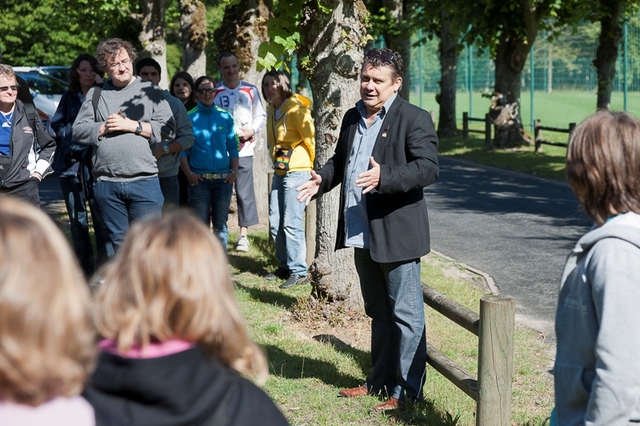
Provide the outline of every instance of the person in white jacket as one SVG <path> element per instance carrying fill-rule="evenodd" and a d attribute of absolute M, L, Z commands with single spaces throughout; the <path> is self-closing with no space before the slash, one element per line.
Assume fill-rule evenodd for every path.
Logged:
<path fill-rule="evenodd" d="M 238 58 L 232 52 L 224 52 L 219 55 L 218 65 L 223 79 L 216 87 L 214 102 L 217 106 L 230 112 L 233 116 L 237 135 L 240 143 L 239 150 L 239 167 L 235 185 L 240 235 L 235 250 L 245 252 L 249 250 L 248 227 L 258 224 L 259 220 L 255 198 L 255 194 L 253 178 L 253 161 L 254 149 L 257 142 L 256 135 L 262 128 L 266 121 L 266 113 L 261 101 L 259 92 L 256 86 L 240 80 Z"/>
<path fill-rule="evenodd" d="M 623 426 L 640 423 L 640 327 L 640 210 L 640 121 L 628 113 L 603 111 L 596 113 L 577 126 L 571 136 L 567 150 L 566 169 L 569 183 L 588 214 L 595 222 L 594 228 L 580 239 L 568 258 L 563 275 L 556 316 L 557 351 L 554 369 L 557 425 L 566 426 Z"/>

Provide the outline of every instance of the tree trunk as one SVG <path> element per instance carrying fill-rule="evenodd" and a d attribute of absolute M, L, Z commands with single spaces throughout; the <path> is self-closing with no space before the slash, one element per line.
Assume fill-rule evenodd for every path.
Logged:
<path fill-rule="evenodd" d="M 409 101 L 411 86 L 410 72 L 411 54 L 411 35 L 408 28 L 409 14 L 406 9 L 403 0 L 382 0 L 383 5 L 390 13 L 392 20 L 392 27 L 384 35 L 386 46 L 400 53 L 403 60 L 404 72 L 402 86 L 398 94 L 404 99 Z"/>
<path fill-rule="evenodd" d="M 240 0 L 240 2 L 226 8 L 221 25 L 214 33 L 214 38 L 219 52 L 229 51 L 234 53 L 238 58 L 241 80 L 256 85 L 261 94 L 261 86 L 262 72 L 257 71 L 257 65 L 258 51 L 260 44 L 268 39 L 267 24 L 272 3 L 261 0 Z M 268 223 L 268 172 L 272 170 L 266 140 L 265 126 L 261 132 L 256 136 L 258 143 L 256 144 L 253 163 L 254 181 L 257 208 L 261 223 Z"/>
<path fill-rule="evenodd" d="M 455 136 L 458 132 L 456 120 L 456 92 L 457 64 L 459 53 L 459 46 L 456 34 L 452 34 L 447 14 L 444 10 L 442 14 L 439 49 L 441 69 L 441 79 L 440 83 L 441 91 L 437 98 L 439 106 L 438 137 L 448 137 Z"/>
<path fill-rule="evenodd" d="M 366 43 L 366 30 L 363 23 L 367 11 L 361 0 L 331 0 L 323 3 L 321 11 L 317 2 L 309 2 L 306 6 L 306 18 L 300 25 L 302 39 L 297 57 L 306 59 L 299 61 L 299 68 L 308 78 L 314 98 L 313 106 L 316 134 L 316 168 L 322 167 L 333 154 L 338 138 L 341 122 L 345 112 L 359 100 L 359 80 L 360 68 L 363 58 L 363 47 Z M 315 295 L 322 300 L 351 309 L 359 308 L 362 304 L 361 293 L 353 261 L 353 251 L 349 249 L 334 251 L 339 204 L 340 188 L 335 189 L 317 200 L 316 258 L 309 268 Z"/>
<path fill-rule="evenodd" d="M 496 69 L 495 76 L 495 100 L 491 108 L 490 113 L 494 121 L 495 128 L 494 147 L 499 149 L 517 147 L 526 143 L 520 112 L 521 73 L 526 61 L 530 46 L 535 40 L 535 34 L 528 40 L 514 32 L 504 31 L 500 36 L 497 48 L 495 62 Z"/>
<path fill-rule="evenodd" d="M 166 63 L 165 16 L 167 0 L 141 0 L 140 4 L 142 20 L 142 29 L 139 35 L 139 40 L 143 48 L 140 57 L 150 57 L 156 60 L 160 65 L 163 70 L 166 70 Z M 159 85 L 164 88 L 168 88 L 168 80 L 165 72 Z"/>
<path fill-rule="evenodd" d="M 616 62 L 618 55 L 618 47 L 622 37 L 622 29 L 620 23 L 623 11 L 624 4 L 623 0 L 603 0 L 600 2 L 602 9 L 608 9 L 608 13 L 600 20 L 601 30 L 599 37 L 599 41 L 596 53 L 596 58 L 593 62 L 598 74 L 597 103 L 597 109 L 610 109 L 612 86 L 616 71 Z"/>
<path fill-rule="evenodd" d="M 198 77 L 206 74 L 206 57 L 207 35 L 206 8 L 204 4 L 199 0 L 179 0 L 180 14 L 180 25 L 183 51 L 182 64 L 182 69 L 189 73 L 194 79 Z"/>

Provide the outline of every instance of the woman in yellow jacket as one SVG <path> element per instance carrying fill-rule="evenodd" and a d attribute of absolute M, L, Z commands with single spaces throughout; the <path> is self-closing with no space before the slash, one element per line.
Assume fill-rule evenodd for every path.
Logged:
<path fill-rule="evenodd" d="M 306 245 L 303 218 L 305 203 L 298 202 L 296 188 L 309 180 L 315 157 L 315 130 L 310 109 L 311 101 L 303 96 L 292 93 L 288 77 L 281 71 L 268 71 L 262 79 L 262 90 L 264 98 L 269 104 L 267 111 L 267 137 L 274 170 L 269 210 L 270 232 L 276 246 L 276 256 L 280 265 L 277 270 L 267 275 L 267 280 L 287 279 L 279 288 L 287 288 L 307 282 Z"/>

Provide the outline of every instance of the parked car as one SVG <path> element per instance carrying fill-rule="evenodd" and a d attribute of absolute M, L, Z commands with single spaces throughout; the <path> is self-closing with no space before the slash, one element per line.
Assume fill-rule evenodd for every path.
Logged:
<path fill-rule="evenodd" d="M 31 66 L 27 67 L 14 67 L 15 72 L 30 72 L 34 71 L 47 76 L 55 79 L 66 85 L 68 82 L 70 67 L 66 66 Z"/>
<path fill-rule="evenodd" d="M 20 67 L 16 67 L 13 71 L 27 82 L 34 100 L 34 104 L 38 112 L 46 127 L 49 128 L 49 122 L 57 109 L 59 103 L 62 96 L 67 89 L 67 86 L 56 79 L 52 78 L 37 71 L 20 71 Z"/>

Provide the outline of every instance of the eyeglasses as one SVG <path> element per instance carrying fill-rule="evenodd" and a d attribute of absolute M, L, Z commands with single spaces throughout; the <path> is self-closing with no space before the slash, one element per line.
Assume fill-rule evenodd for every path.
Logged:
<path fill-rule="evenodd" d="M 379 59 L 382 61 L 391 63 L 396 64 L 395 55 L 391 52 L 386 52 L 379 50 L 370 50 L 365 53 L 365 57 L 370 58 L 374 58 Z"/>
<path fill-rule="evenodd" d="M 203 95 L 207 94 L 211 94 L 214 93 L 215 89 L 209 88 L 202 88 L 197 90 L 198 93 Z"/>
<path fill-rule="evenodd" d="M 125 67 L 131 63 L 131 60 L 129 59 L 125 59 L 120 62 L 113 63 L 109 65 L 109 68 L 112 70 L 116 70 L 120 68 L 121 66 L 125 66 Z"/>
<path fill-rule="evenodd" d="M 0 92 L 5 92 L 9 90 L 10 89 L 13 91 L 18 91 L 18 90 L 20 86 L 18 85 L 13 85 L 9 86 L 4 86 L 0 87 Z"/>

